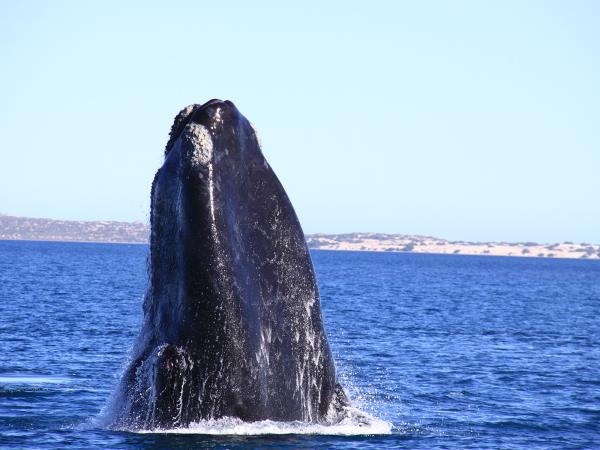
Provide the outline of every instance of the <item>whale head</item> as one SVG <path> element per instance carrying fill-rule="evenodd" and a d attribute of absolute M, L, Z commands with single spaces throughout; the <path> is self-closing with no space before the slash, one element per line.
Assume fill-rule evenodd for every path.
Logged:
<path fill-rule="evenodd" d="M 212 100 L 204 104 L 187 106 L 176 116 L 165 151 L 165 159 L 154 178 L 151 195 L 151 229 L 148 290 L 144 302 L 144 324 L 135 347 L 134 358 L 122 384 L 122 399 L 118 421 L 134 428 L 184 425 L 198 420 L 232 416 L 248 420 L 324 420 L 333 406 L 345 403 L 345 397 L 335 378 L 335 371 L 322 320 L 319 295 L 312 263 L 300 224 L 284 189 L 264 157 L 255 129 L 230 101 Z"/>
<path fill-rule="evenodd" d="M 158 327 L 158 331 L 167 335 L 169 340 L 185 339 L 189 345 L 201 344 L 202 336 L 197 332 L 199 321 L 234 306 L 241 318 L 235 319 L 246 327 L 259 327 L 255 317 L 259 307 L 246 303 L 257 299 L 257 280 L 266 283 L 275 282 L 256 266 L 266 264 L 265 258 L 275 258 L 278 245 L 273 239 L 282 239 L 281 244 L 295 243 L 309 264 L 312 275 L 312 268 L 299 223 L 283 188 L 264 157 L 254 128 L 231 101 L 212 100 L 202 105 L 191 105 L 183 109 L 175 119 L 165 151 L 165 160 L 154 179 L 151 196 L 151 286 L 153 290 L 148 297 L 158 307 L 156 320 L 176 322 L 178 326 Z M 284 217 L 294 225 L 285 227 L 285 237 L 271 233 L 282 225 Z M 304 281 L 314 284 L 314 274 Z M 236 305 L 223 305 L 230 300 Z"/>

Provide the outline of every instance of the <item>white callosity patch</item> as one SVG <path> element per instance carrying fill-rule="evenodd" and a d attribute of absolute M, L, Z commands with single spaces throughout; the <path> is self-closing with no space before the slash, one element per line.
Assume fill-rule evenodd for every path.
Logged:
<path fill-rule="evenodd" d="M 211 161 L 213 153 L 213 143 L 211 135 L 209 131 L 205 126 L 195 123 L 189 123 L 184 130 L 184 139 L 188 141 L 192 146 L 191 162 L 195 165 L 206 165 Z"/>
<path fill-rule="evenodd" d="M 182 109 L 178 114 L 176 118 L 176 119 L 180 117 L 185 118 L 189 117 L 189 116 L 194 109 L 196 105 L 192 104 L 190 104 Z"/>

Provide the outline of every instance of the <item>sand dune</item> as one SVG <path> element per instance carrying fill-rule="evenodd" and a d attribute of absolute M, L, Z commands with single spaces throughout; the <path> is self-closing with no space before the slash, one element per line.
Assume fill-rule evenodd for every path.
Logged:
<path fill-rule="evenodd" d="M 577 244 L 569 242 L 550 244 L 544 244 L 529 242 L 514 243 L 498 242 L 478 242 L 450 241 L 433 237 L 370 233 L 353 233 L 340 235 L 322 234 L 315 234 L 306 237 L 310 248 L 319 249 L 349 251 L 408 252 L 421 253 L 483 255 L 556 258 L 591 259 L 600 259 L 600 246 L 586 243 Z"/>

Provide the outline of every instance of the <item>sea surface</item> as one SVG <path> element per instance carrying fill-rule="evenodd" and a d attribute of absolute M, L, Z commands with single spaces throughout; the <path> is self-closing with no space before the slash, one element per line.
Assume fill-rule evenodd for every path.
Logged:
<path fill-rule="evenodd" d="M 141 321 L 141 303 L 146 284 L 146 245 L 96 244 L 0 241 L 0 448 L 37 449 L 73 448 L 172 449 L 207 448 L 347 448 L 468 449 L 600 448 L 600 262 L 507 257 L 316 251 L 312 253 L 321 291 L 326 326 L 340 378 L 357 407 L 379 418 L 378 427 L 362 428 L 359 423 L 331 429 L 296 424 L 221 422 L 173 433 L 135 433 L 105 430 L 97 419 L 116 385 Z"/>

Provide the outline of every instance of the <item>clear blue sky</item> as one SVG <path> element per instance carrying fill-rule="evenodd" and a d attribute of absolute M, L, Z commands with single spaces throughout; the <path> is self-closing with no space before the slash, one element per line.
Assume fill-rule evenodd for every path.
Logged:
<path fill-rule="evenodd" d="M 479 240 L 600 242 L 600 2 L 593 1 L 301 2 L 286 8 L 279 2 L 213 2 L 56 2 L 4 1 L 0 2 L 0 213 L 70 219 L 148 220 L 150 181 L 159 165 L 173 116 L 185 105 L 215 98 L 230 99 L 259 129 L 265 153 L 290 196 L 306 232 L 374 231 L 425 234 L 454 239 Z"/>

